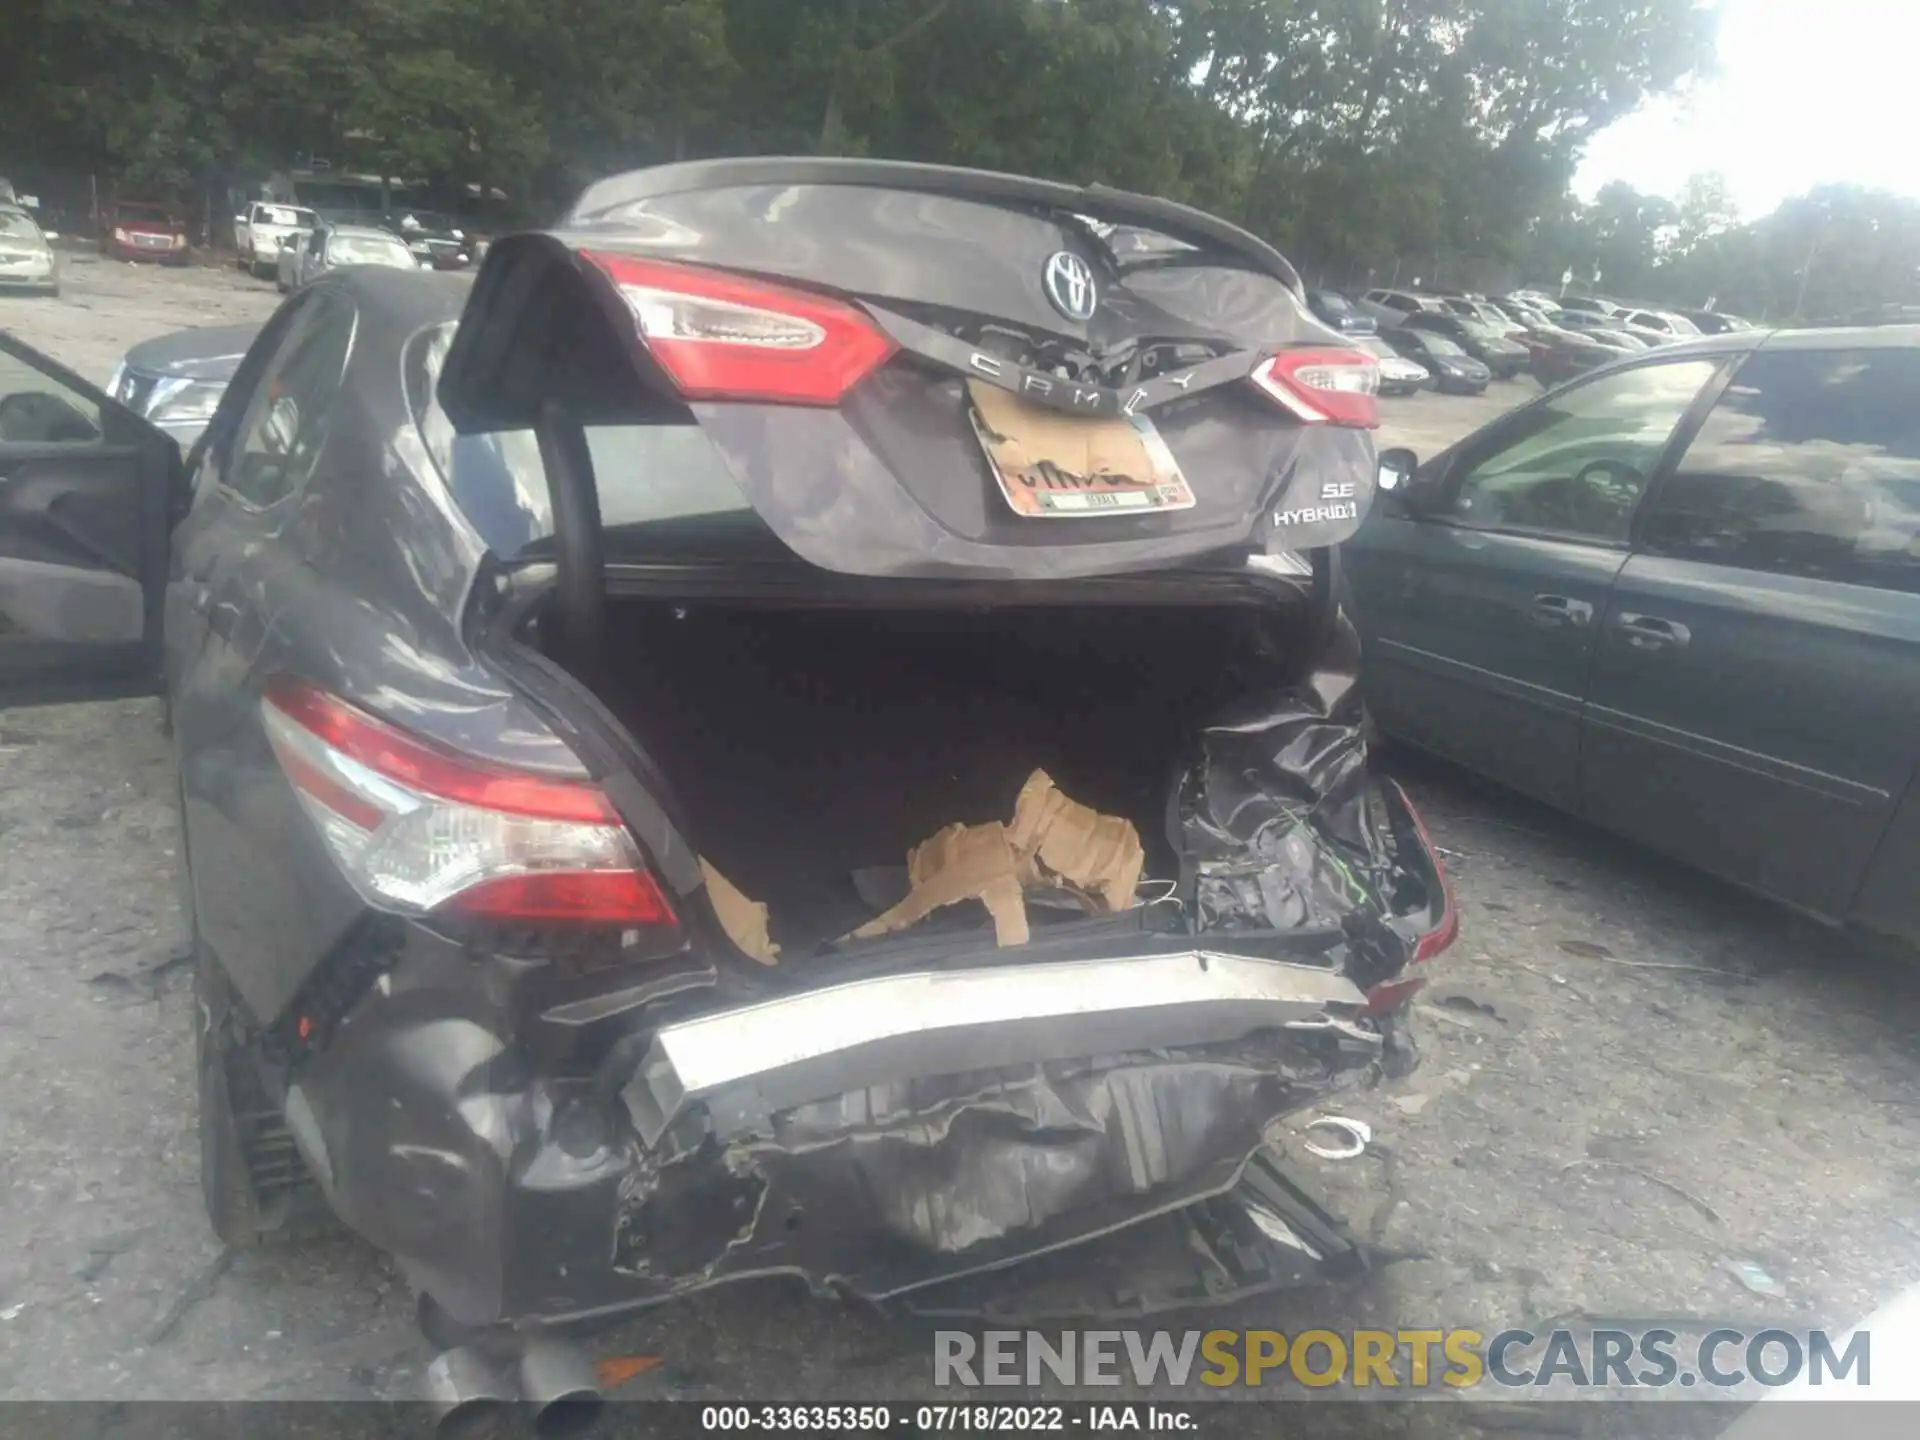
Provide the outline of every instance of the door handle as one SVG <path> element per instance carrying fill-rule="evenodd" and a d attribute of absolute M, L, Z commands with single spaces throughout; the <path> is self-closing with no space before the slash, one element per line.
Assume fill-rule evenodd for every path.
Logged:
<path fill-rule="evenodd" d="M 1556 594 L 1539 594 L 1532 597 L 1528 615 L 1532 622 L 1544 628 L 1581 628 L 1590 624 L 1595 610 L 1591 603 Z"/>
<path fill-rule="evenodd" d="M 1684 649 L 1690 642 L 1690 630 L 1684 624 L 1659 617 L 1621 611 L 1618 617 L 1619 628 L 1632 648 L 1647 651 Z"/>

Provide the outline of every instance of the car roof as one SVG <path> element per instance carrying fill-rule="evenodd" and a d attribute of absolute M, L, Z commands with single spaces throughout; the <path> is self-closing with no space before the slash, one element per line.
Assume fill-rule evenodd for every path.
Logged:
<path fill-rule="evenodd" d="M 328 227 L 333 235 L 354 238 L 375 238 L 398 243 L 397 238 L 390 231 L 374 226 L 336 223 Z"/>

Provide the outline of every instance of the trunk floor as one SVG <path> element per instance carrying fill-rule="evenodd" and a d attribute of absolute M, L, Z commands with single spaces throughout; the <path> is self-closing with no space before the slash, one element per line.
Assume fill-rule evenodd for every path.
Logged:
<path fill-rule="evenodd" d="M 875 914 L 854 888 L 854 869 L 904 866 L 908 849 L 947 824 L 1009 819 L 1020 787 L 1035 768 L 1044 768 L 1070 798 L 1134 821 L 1147 851 L 1149 876 L 1174 874 L 1164 815 L 1167 791 L 1185 743 L 1202 717 L 1241 687 L 1230 673 L 1232 656 L 1249 648 L 1234 611 L 1030 611 L 979 617 L 864 612 L 697 612 L 678 619 L 667 607 L 615 606 L 603 696 L 641 742 L 682 800 L 699 851 L 749 896 L 770 905 L 774 937 L 788 953 L 805 954 Z M 988 927 L 984 906 L 953 906 L 915 929 Z M 1032 906 L 1036 927 L 1048 915 Z"/>

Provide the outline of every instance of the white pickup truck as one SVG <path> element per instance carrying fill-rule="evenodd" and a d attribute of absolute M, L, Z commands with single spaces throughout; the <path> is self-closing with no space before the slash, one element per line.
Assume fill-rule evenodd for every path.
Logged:
<path fill-rule="evenodd" d="M 240 266 L 256 276 L 266 277 L 275 273 L 281 240 L 286 237 L 303 237 L 319 223 L 315 212 L 303 207 L 273 202 L 254 202 L 242 213 L 235 216 L 236 245 Z"/>

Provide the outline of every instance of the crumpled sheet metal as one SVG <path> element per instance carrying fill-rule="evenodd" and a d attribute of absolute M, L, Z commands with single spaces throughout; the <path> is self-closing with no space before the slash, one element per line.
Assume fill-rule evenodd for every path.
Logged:
<path fill-rule="evenodd" d="M 622 1269 L 656 1276 L 676 1291 L 753 1273 L 784 1271 L 878 1299 L 1095 1237 L 1229 1189 L 1271 1122 L 1324 1096 L 1349 1074 L 1318 1041 L 1268 1035 L 1205 1050 L 1045 1064 L 915 1080 L 853 1092 L 775 1116 L 771 1133 L 715 1150 L 710 1137 L 683 1133 L 656 1157 L 656 1179 L 632 1193 L 637 1208 L 662 1191 L 673 1194 L 673 1207 L 736 1213 L 740 1229 L 724 1239 L 709 1229 L 712 1250 L 704 1257 L 687 1254 L 685 1229 L 670 1231 L 638 1212 L 623 1226 Z M 739 1198 L 746 1178 L 755 1194 L 750 1206 Z M 702 1208 L 699 1191 L 710 1186 L 715 1204 Z M 649 1255 L 649 1235 L 664 1242 Z"/>
<path fill-rule="evenodd" d="M 1394 875 L 1392 840 L 1378 790 L 1368 774 L 1363 712 L 1354 670 L 1358 646 L 1344 615 L 1320 670 L 1290 689 L 1248 697 L 1214 718 L 1201 733 L 1199 755 L 1185 773 L 1179 798 L 1176 840 L 1196 873 L 1201 931 L 1347 926 L 1354 916 L 1382 917 Z"/>

